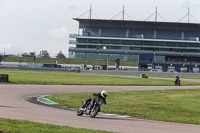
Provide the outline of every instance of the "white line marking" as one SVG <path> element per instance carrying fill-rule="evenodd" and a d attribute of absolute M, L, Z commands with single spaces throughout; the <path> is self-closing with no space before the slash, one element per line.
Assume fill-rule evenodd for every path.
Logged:
<path fill-rule="evenodd" d="M 116 117 L 127 118 L 131 116 L 122 115 L 114 114 L 113 114 L 99 113 L 98 112 L 99 115 L 106 116 L 111 116 Z M 44 104 L 48 104 L 46 103 L 41 101 L 40 99 L 46 96 L 47 96 L 49 95 L 45 95 L 37 97 L 37 101 L 43 103 Z M 75 111 L 77 110 L 72 108 L 71 108 L 67 108 Z"/>

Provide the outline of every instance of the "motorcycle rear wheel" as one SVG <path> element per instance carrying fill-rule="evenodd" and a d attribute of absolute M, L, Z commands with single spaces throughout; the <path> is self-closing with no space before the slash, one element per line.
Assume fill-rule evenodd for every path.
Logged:
<path fill-rule="evenodd" d="M 79 109 L 81 109 L 80 107 L 77 111 L 77 115 L 80 116 L 82 116 L 84 112 L 84 111 Z"/>

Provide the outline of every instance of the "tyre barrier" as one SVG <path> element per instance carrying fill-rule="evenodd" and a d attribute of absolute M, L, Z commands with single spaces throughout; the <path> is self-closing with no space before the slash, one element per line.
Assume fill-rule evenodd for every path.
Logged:
<path fill-rule="evenodd" d="M 8 82 L 8 75 L 6 74 L 0 74 L 0 82 Z"/>

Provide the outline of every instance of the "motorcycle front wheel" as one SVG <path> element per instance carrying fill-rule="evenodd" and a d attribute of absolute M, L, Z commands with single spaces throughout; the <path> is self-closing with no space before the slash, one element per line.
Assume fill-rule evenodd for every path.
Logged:
<path fill-rule="evenodd" d="M 94 118 L 98 113 L 100 109 L 99 107 L 94 107 L 93 111 L 91 111 L 90 116 L 90 118 Z"/>

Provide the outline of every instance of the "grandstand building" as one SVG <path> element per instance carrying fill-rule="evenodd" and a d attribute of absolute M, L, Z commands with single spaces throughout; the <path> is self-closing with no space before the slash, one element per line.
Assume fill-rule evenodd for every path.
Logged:
<path fill-rule="evenodd" d="M 139 70 L 147 70 L 148 67 L 151 67 L 155 69 L 161 67 L 162 71 L 168 71 L 173 69 L 173 68 L 177 71 L 193 71 L 193 69 L 199 72 L 200 58 L 200 24 L 194 23 L 163 22 L 143 21 L 117 20 L 90 19 L 83 19 L 77 18 L 73 20 L 79 21 L 79 27 L 78 34 L 70 34 L 70 37 L 75 38 L 75 41 L 70 40 L 70 44 L 74 44 L 77 46 L 69 49 L 69 57 L 72 58 L 97 59 L 103 59 L 116 60 L 116 59 L 132 61 L 139 61 Z"/>

